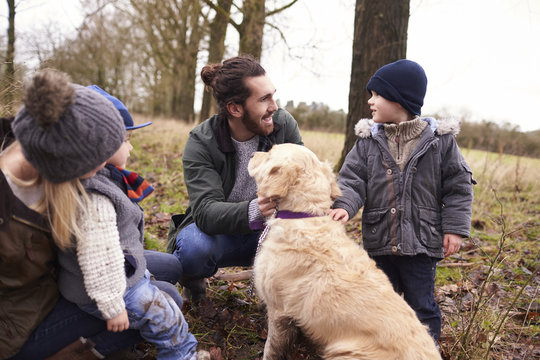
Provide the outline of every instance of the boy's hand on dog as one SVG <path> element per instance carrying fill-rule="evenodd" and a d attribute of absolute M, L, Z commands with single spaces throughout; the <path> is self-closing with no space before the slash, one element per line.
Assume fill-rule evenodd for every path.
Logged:
<path fill-rule="evenodd" d="M 271 216 L 276 208 L 277 204 L 277 199 L 267 198 L 269 197 L 263 197 L 259 196 L 257 200 L 260 212 L 265 218 Z"/>
<path fill-rule="evenodd" d="M 124 311 L 119 315 L 113 318 L 107 320 L 107 330 L 109 331 L 116 332 L 120 332 L 128 329 L 129 327 L 129 321 L 127 312 L 124 308 Z"/>
<path fill-rule="evenodd" d="M 447 257 L 457 252 L 461 247 L 463 240 L 461 236 L 460 235 L 452 234 L 445 234 L 444 237 L 444 242 L 443 244 L 445 252 L 444 253 L 445 257 Z"/>
<path fill-rule="evenodd" d="M 344 223 L 348 221 L 349 217 L 348 213 L 346 210 L 339 208 L 335 208 L 337 209 L 331 209 L 328 214 L 332 219 L 336 221 L 341 221 L 339 222 Z"/>

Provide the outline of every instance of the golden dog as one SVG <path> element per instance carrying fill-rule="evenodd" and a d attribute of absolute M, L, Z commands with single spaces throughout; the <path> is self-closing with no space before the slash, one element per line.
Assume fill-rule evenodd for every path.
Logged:
<path fill-rule="evenodd" d="M 402 360 L 441 359 L 434 342 L 411 308 L 393 289 L 386 275 L 379 269 L 362 248 L 347 236 L 344 226 L 326 215 L 334 199 L 341 194 L 334 175 L 328 164 L 320 162 L 314 153 L 302 146 L 291 144 L 275 145 L 268 153 L 256 152 L 248 166 L 249 174 L 255 178 L 260 196 L 277 198 L 280 212 L 286 210 L 288 214 L 306 213 L 315 217 L 293 218 L 279 218 L 280 213 L 267 220 L 268 233 L 261 245 L 254 262 L 254 277 L 256 293 L 267 306 L 268 318 L 268 336 L 264 351 L 264 359 L 284 359 L 293 358 L 292 350 L 298 330 L 320 348 L 324 359 L 361 359 Z"/>

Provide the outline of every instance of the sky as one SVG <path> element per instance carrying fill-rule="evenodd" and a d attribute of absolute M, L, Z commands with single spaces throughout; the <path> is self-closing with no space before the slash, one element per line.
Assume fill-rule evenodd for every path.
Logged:
<path fill-rule="evenodd" d="M 540 0 L 411 0 L 407 52 L 407 58 L 418 62 L 425 70 L 429 81 L 422 114 L 441 113 L 458 116 L 477 121 L 484 119 L 502 124 L 506 122 L 519 126 L 522 131 L 540 130 L 540 115 L 537 110 L 540 106 Z M 326 103 L 331 109 L 347 111 L 351 66 L 355 0 L 300 0 L 277 20 L 288 45 L 283 44 L 276 31 L 267 31 L 261 62 L 277 89 L 276 97 L 284 106 L 288 100 Z M 20 0 L 16 20 L 17 30 L 30 31 L 39 27 L 41 23 L 59 22 L 66 31 L 74 31 L 81 18 L 78 0 Z M 7 29 L 7 6 L 5 2 L 0 6 L 0 29 Z M 232 44 L 238 43 L 233 30 L 229 28 L 227 41 Z"/>
<path fill-rule="evenodd" d="M 475 121 L 484 119 L 500 123 L 509 122 L 524 131 L 540 129 L 540 0 L 411 0 L 407 52 L 407 58 L 418 62 L 425 70 L 428 80 L 427 93 L 422 110 L 423 114 L 441 113 L 457 116 L 465 115 Z M 262 62 L 277 88 L 278 97 L 308 102 L 315 101 L 329 104 L 331 108 L 348 110 L 348 99 L 352 53 L 352 45 L 354 18 L 354 0 L 332 0 L 333 6 L 327 6 L 328 1 L 307 0 L 292 7 L 288 12 L 292 23 L 290 31 L 303 36 L 289 38 L 288 45 L 296 55 L 304 55 L 301 60 L 292 60 L 284 46 L 280 45 L 263 53 Z M 317 43 L 318 50 L 302 49 L 302 44 Z"/>

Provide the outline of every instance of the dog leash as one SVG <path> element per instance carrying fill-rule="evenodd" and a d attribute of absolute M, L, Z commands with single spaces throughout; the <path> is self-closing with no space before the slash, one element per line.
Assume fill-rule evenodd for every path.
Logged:
<path fill-rule="evenodd" d="M 313 217 L 317 217 L 321 215 L 310 214 L 302 212 L 295 212 L 284 210 L 278 211 L 277 205 L 271 217 L 274 217 L 284 219 L 295 219 Z M 264 229 L 259 237 L 255 255 L 256 258 L 259 253 L 260 248 L 265 239 L 267 235 L 269 230 L 269 226 L 265 225 Z M 252 274 L 248 293 L 250 297 L 253 296 L 254 282 L 254 270 Z"/>
<path fill-rule="evenodd" d="M 259 253 L 260 249 L 261 246 L 267 235 L 269 230 L 269 226 L 265 225 L 264 229 L 259 237 L 255 255 L 255 259 Z M 250 280 L 250 284 L 248 292 L 249 296 L 251 297 L 253 296 L 254 282 L 254 271 L 252 271 L 252 275 Z M 272 215 L 273 218 L 277 213 L 277 204 Z"/>

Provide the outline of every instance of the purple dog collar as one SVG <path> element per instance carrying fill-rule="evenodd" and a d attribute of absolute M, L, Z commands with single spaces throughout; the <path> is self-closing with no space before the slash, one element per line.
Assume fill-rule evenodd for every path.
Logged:
<path fill-rule="evenodd" d="M 283 219 L 296 219 L 312 217 L 316 217 L 321 216 L 302 212 L 294 212 L 286 210 L 279 210 L 275 216 L 276 218 Z"/>
<path fill-rule="evenodd" d="M 316 217 L 321 216 L 302 212 L 294 212 L 286 210 L 281 210 L 276 213 L 275 217 L 281 219 L 298 219 L 303 218 Z M 250 229 L 254 231 L 259 231 L 264 229 L 265 225 L 265 220 L 259 220 L 250 221 L 249 225 Z"/>

